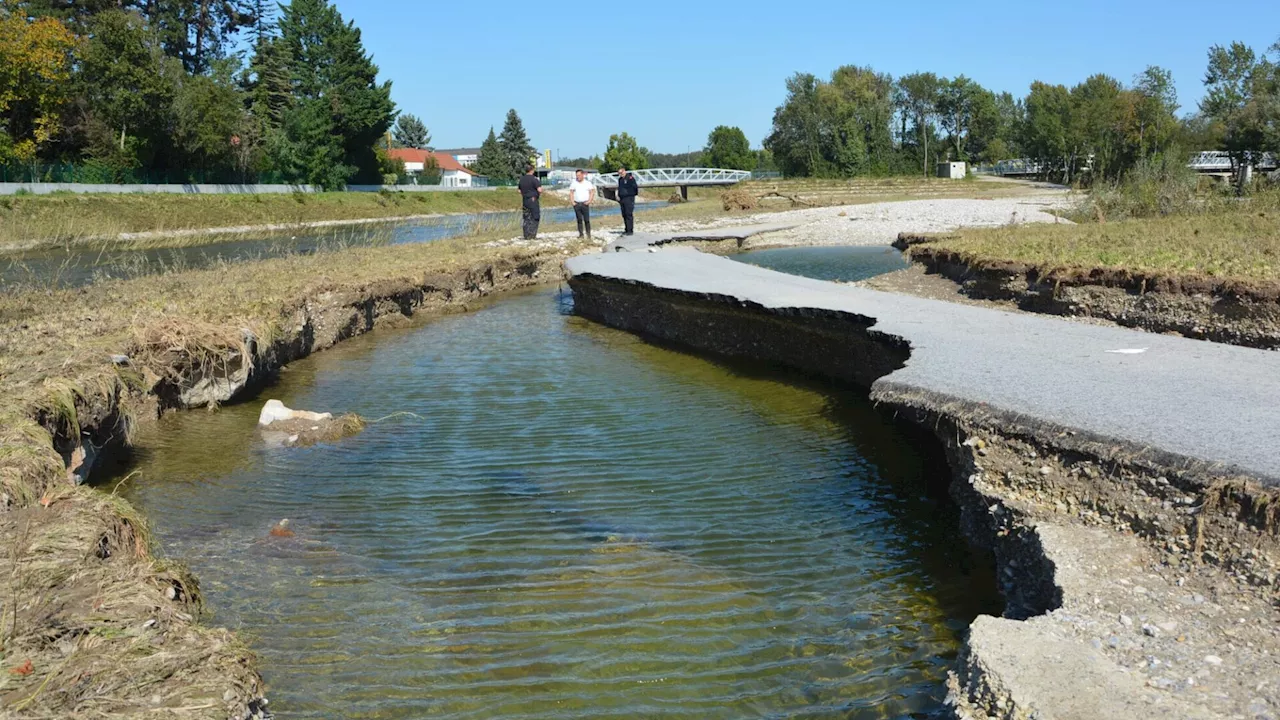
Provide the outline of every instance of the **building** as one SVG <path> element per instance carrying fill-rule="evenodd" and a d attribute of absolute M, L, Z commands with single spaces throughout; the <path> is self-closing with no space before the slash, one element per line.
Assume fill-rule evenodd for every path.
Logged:
<path fill-rule="evenodd" d="M 406 174 L 414 178 L 414 184 L 418 184 L 417 179 L 425 170 L 429 162 L 433 159 L 441 174 L 439 185 L 449 187 L 465 187 L 484 186 L 488 183 L 446 151 L 434 151 L 412 148 L 396 148 L 389 151 L 389 156 L 404 162 Z"/>
<path fill-rule="evenodd" d="M 575 179 L 576 168 L 566 167 L 554 167 L 549 170 L 540 170 L 536 173 L 549 184 L 556 186 L 568 185 L 571 181 Z M 583 168 L 587 180 L 599 174 L 596 169 Z"/>
<path fill-rule="evenodd" d="M 939 162 L 937 165 L 937 177 L 947 179 L 965 179 L 967 172 L 966 162 L 960 162 L 952 161 L 950 162 Z"/>
<path fill-rule="evenodd" d="M 469 168 L 477 162 L 480 150 L 479 148 L 456 148 L 438 150 L 435 152 L 452 156 L 460 165 Z"/>

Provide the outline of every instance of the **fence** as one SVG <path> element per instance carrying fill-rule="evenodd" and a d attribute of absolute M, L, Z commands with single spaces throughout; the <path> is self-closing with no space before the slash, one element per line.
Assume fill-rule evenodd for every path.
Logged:
<path fill-rule="evenodd" d="M 297 179 L 289 178 L 278 172 L 242 172 L 223 170 L 183 169 L 159 170 L 114 167 L 97 163 L 73 164 L 0 165 L 0 183 L 62 183 L 85 184 L 168 185 L 272 185 L 297 183 Z"/>

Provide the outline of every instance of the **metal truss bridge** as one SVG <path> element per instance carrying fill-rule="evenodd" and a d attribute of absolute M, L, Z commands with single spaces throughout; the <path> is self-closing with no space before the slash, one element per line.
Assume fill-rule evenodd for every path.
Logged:
<path fill-rule="evenodd" d="M 1230 154 L 1224 151 L 1203 151 L 1195 154 L 1188 163 L 1188 167 L 1198 172 L 1210 174 L 1229 173 L 1234 170 Z M 1046 169 L 1041 163 L 1028 159 L 1013 159 L 998 162 L 993 165 L 979 168 L 976 171 L 1005 176 L 1040 176 Z M 1252 167 L 1257 170 L 1273 170 L 1280 167 L 1280 158 L 1270 153 L 1252 153 L 1251 162 Z"/>
<path fill-rule="evenodd" d="M 687 199 L 687 187 L 692 186 L 715 186 L 732 185 L 751 178 L 751 171 L 711 168 L 655 168 L 629 171 L 641 187 L 679 187 L 681 195 Z M 592 175 L 591 180 L 608 199 L 615 199 L 618 182 L 618 173 Z"/>

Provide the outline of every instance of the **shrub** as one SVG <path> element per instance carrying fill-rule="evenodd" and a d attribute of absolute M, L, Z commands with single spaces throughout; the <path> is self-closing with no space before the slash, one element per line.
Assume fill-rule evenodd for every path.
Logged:
<path fill-rule="evenodd" d="M 744 210 L 752 210 L 756 208 L 758 204 L 757 198 L 752 194 L 744 190 L 735 188 L 724 192 L 721 196 L 723 206 L 725 211 Z"/>

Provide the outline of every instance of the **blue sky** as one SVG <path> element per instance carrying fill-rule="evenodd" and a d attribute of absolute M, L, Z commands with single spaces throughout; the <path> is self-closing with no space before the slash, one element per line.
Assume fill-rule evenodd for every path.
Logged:
<path fill-rule="evenodd" d="M 492 124 L 500 130 L 507 108 L 516 107 L 535 145 L 569 157 L 602 152 L 611 133 L 628 131 L 650 150 L 675 153 L 702 146 L 710 129 L 719 124 L 740 126 L 756 147 L 769 132 L 773 110 L 784 97 L 784 79 L 799 70 L 825 76 L 841 64 L 869 65 L 897 76 L 922 69 L 951 77 L 963 73 L 989 88 L 1022 95 L 1033 80 L 1072 85 L 1099 71 L 1127 82 L 1150 63 L 1172 70 L 1185 113 L 1201 98 L 1206 52 L 1211 45 L 1241 40 L 1261 51 L 1280 39 L 1280 1 L 1084 0 L 1062 3 L 1027 0 L 876 2 L 812 0 L 808 2 L 699 1 L 673 2 L 549 2 L 386 0 L 335 0 L 342 14 L 357 23 L 384 79 L 391 79 L 397 106 L 424 119 L 437 147 L 478 146 Z"/>

